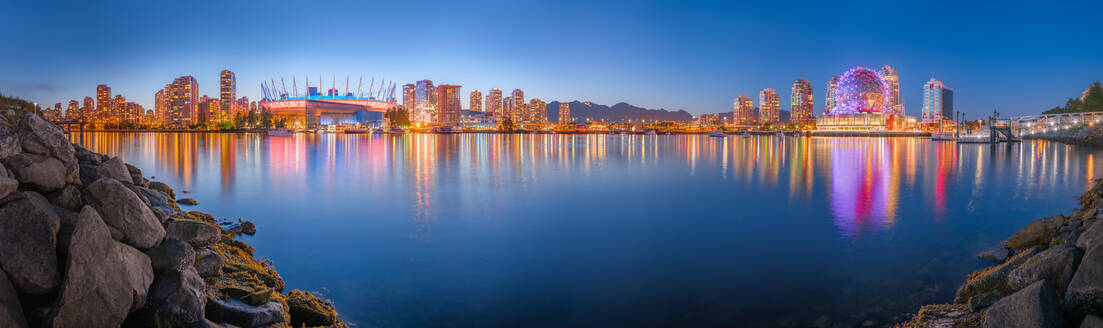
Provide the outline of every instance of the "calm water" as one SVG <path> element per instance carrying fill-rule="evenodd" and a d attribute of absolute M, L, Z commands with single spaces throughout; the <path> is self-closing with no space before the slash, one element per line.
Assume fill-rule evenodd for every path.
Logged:
<path fill-rule="evenodd" d="M 316 291 L 335 301 L 343 318 L 362 327 L 481 326 L 485 327 L 638 326 L 744 326 L 883 325 L 925 303 L 948 301 L 966 274 L 984 265 L 970 255 L 994 246 L 1022 226 L 1039 217 L 1072 212 L 1090 180 L 1101 176 L 1100 151 L 1041 141 L 998 146 L 939 143 L 923 139 L 661 136 L 437 135 L 376 136 L 360 135 L 301 135 L 291 138 L 271 138 L 250 134 L 88 133 L 73 138 L 91 149 L 119 156 L 200 203 L 195 208 L 223 218 L 247 218 L 259 224 L 259 234 L 248 239 L 260 257 L 272 259 L 289 287 Z"/>

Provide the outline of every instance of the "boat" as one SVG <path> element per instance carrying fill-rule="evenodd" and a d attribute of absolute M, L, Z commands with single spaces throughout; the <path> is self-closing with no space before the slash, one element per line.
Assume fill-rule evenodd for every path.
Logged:
<path fill-rule="evenodd" d="M 936 141 L 953 141 L 957 139 L 951 134 L 932 134 L 931 136 L 931 140 Z"/>
<path fill-rule="evenodd" d="M 398 127 L 392 127 L 391 129 L 387 131 L 388 134 L 399 135 L 403 135 L 405 132 L 406 131 Z"/>
<path fill-rule="evenodd" d="M 991 143 L 990 135 L 976 134 L 969 134 L 967 135 L 963 135 L 955 139 L 957 143 Z"/>
<path fill-rule="evenodd" d="M 649 130 L 644 134 L 649 136 L 653 136 L 657 135 L 657 132 L 655 130 Z"/>
<path fill-rule="evenodd" d="M 784 137 L 785 135 L 784 131 L 780 130 L 777 130 L 776 133 L 777 136 L 780 137 Z"/>
<path fill-rule="evenodd" d="M 381 128 L 378 127 L 371 130 L 373 131 L 370 131 L 374 134 L 382 134 L 386 131 Z"/>
<path fill-rule="evenodd" d="M 450 126 L 442 126 L 433 129 L 432 132 L 442 134 L 448 134 L 459 133 L 463 131 L 458 127 Z"/>
<path fill-rule="evenodd" d="M 349 129 L 344 129 L 343 132 L 347 134 L 361 134 L 366 133 L 369 131 L 367 129 L 359 128 L 347 128 Z"/>
<path fill-rule="evenodd" d="M 268 131 L 268 136 L 271 137 L 290 137 L 294 135 L 294 132 L 288 129 L 278 129 L 276 130 L 272 130 Z"/>
<path fill-rule="evenodd" d="M 714 131 L 708 133 L 709 137 L 718 137 L 722 138 L 727 136 L 727 134 L 722 131 L 718 130 Z"/>

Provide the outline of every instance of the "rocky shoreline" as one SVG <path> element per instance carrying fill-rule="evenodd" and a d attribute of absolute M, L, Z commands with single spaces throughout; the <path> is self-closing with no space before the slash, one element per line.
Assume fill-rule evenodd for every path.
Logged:
<path fill-rule="evenodd" d="M 1040 219 L 1029 224 L 1010 237 L 998 248 L 979 254 L 981 258 L 992 262 L 996 265 L 971 273 L 958 289 L 951 304 L 926 305 L 909 321 L 899 326 L 908 328 L 919 327 L 1068 327 L 1103 328 L 1103 273 L 1103 179 L 1098 179 L 1092 189 L 1080 196 L 1081 206 L 1077 212 L 1068 216 L 1060 215 Z"/>
<path fill-rule="evenodd" d="M 0 327 L 347 327 L 329 302 L 300 289 L 284 292 L 284 281 L 269 262 L 257 260 L 252 247 L 234 238 L 243 233 L 256 232 L 251 223 L 233 224 L 198 211 L 185 212 L 177 205 L 175 191 L 164 183 L 149 181 L 139 169 L 116 158 L 94 153 L 69 142 L 61 129 L 39 116 L 7 110 L 0 113 Z"/>

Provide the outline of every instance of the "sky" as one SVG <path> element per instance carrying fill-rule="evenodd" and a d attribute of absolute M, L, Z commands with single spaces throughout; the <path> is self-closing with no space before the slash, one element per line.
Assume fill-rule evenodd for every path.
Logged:
<path fill-rule="evenodd" d="M 303 78 L 331 80 L 385 79 L 401 85 L 423 79 L 462 86 L 462 103 L 466 109 L 470 90 L 523 89 L 526 97 L 554 101 L 589 101 L 608 105 L 623 102 L 646 108 L 684 109 L 694 114 L 732 111 L 732 101 L 742 93 L 755 98 L 764 87 L 776 89 L 788 110 L 792 81 L 803 77 L 813 83 L 816 113 L 823 111 L 826 80 L 856 66 L 877 68 L 890 63 L 900 75 L 902 100 L 909 115 L 920 115 L 923 83 L 934 77 L 954 89 L 955 108 L 977 118 L 994 110 L 1013 115 L 1030 115 L 1063 104 L 1103 76 L 1103 2 L 981 1 L 866 2 L 738 1 L 235 1 L 85 1 L 17 0 L 0 2 L 0 35 L 6 46 L 0 53 L 0 93 L 17 96 L 46 105 L 94 95 L 97 84 L 108 84 L 113 92 L 152 109 L 154 93 L 180 75 L 196 76 L 202 93 L 217 96 L 219 70 L 230 69 L 236 73 L 239 96 L 259 99 L 261 80 Z"/>

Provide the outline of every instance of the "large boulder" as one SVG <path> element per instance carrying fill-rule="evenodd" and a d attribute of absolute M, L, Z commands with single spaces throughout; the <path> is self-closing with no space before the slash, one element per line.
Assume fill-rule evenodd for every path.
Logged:
<path fill-rule="evenodd" d="M 1103 220 L 1097 219 L 1089 221 L 1090 223 L 1086 224 L 1085 229 L 1077 240 L 1075 245 L 1082 250 L 1086 251 L 1090 247 L 1100 243 L 1103 239 Z"/>
<path fill-rule="evenodd" d="M 0 201 L 0 255 L 0 266 L 17 290 L 27 294 L 45 294 L 55 291 L 60 283 L 60 276 L 58 268 L 56 247 L 57 241 L 56 237 L 60 227 L 60 219 L 42 196 L 32 192 L 21 192 L 9 196 Z"/>
<path fill-rule="evenodd" d="M 79 163 L 85 163 L 94 165 L 99 165 L 105 160 L 104 155 L 92 152 L 78 145 L 74 144 L 75 156 Z"/>
<path fill-rule="evenodd" d="M 0 176 L 0 198 L 4 198 L 11 193 L 16 191 L 18 189 L 19 181 L 13 178 L 5 176 Z"/>
<path fill-rule="evenodd" d="M 1098 317 L 1089 315 L 1090 316 L 1086 316 L 1079 327 L 1082 328 L 1103 328 L 1103 319 Z"/>
<path fill-rule="evenodd" d="M 182 240 L 195 247 L 203 247 L 210 246 L 218 242 L 221 237 L 221 229 L 214 225 L 204 222 L 186 219 L 169 219 L 164 224 L 167 236 Z"/>
<path fill-rule="evenodd" d="M 209 277 L 217 275 L 221 269 L 225 266 L 225 260 L 222 255 L 208 247 L 204 247 L 196 250 L 196 255 L 195 268 L 201 277 Z"/>
<path fill-rule="evenodd" d="M 135 193 L 118 181 L 113 179 L 104 178 L 95 181 L 84 189 L 83 194 L 86 203 L 96 209 L 107 224 L 123 233 L 123 242 L 140 249 L 148 249 L 158 244 L 165 237 L 165 231 L 160 222 L 149 208 Z"/>
<path fill-rule="evenodd" d="M 163 223 L 169 218 L 175 216 L 182 215 L 182 212 L 176 207 L 175 207 L 164 193 L 145 187 L 137 185 L 127 186 L 147 203 L 157 218 Z"/>
<path fill-rule="evenodd" d="M 176 326 L 189 327 L 203 323 L 205 315 L 205 305 L 207 301 L 204 282 L 194 268 L 188 268 L 177 272 L 173 271 L 162 273 L 156 276 L 150 291 L 146 306 L 135 313 L 127 320 L 127 326 L 141 327 L 158 325 L 172 327 Z"/>
<path fill-rule="evenodd" d="M 282 312 L 283 308 L 282 304 L 277 302 L 270 302 L 260 306 L 252 306 L 244 303 L 238 300 L 226 300 L 210 299 L 206 307 L 208 318 L 219 323 L 226 323 L 242 327 L 259 327 L 273 325 L 283 322 L 285 319 Z"/>
<path fill-rule="evenodd" d="M 21 304 L 16 291 L 2 270 L 0 272 L 0 327 L 26 328 L 28 326 L 24 316 Z"/>
<path fill-rule="evenodd" d="M 332 304 L 317 297 L 311 293 L 295 289 L 287 294 L 287 302 L 291 319 L 291 326 L 296 327 L 306 327 L 329 326 L 334 325 L 337 321 L 337 314 Z"/>
<path fill-rule="evenodd" d="M 83 204 L 80 191 L 72 185 L 66 185 L 65 187 L 49 195 L 48 200 L 53 204 L 72 211 L 79 211 Z"/>
<path fill-rule="evenodd" d="M 154 181 L 149 183 L 150 188 L 161 192 L 168 196 L 169 198 L 174 200 L 176 196 L 173 189 L 166 184 L 161 182 Z"/>
<path fill-rule="evenodd" d="M 117 157 L 112 157 L 95 168 L 95 179 L 106 178 L 110 178 L 127 183 L 133 183 L 131 176 L 127 169 L 126 165 L 122 160 Z"/>
<path fill-rule="evenodd" d="M 14 134 L 9 131 L 5 131 L 2 133 L 0 133 L 0 158 L 3 158 L 17 154 L 22 152 L 22 147 L 18 135 Z M 4 130 L 8 130 L 6 127 Z"/>
<path fill-rule="evenodd" d="M 1096 244 L 1085 252 L 1077 270 L 1068 286 L 1065 296 L 1065 305 L 1071 312 L 1079 314 L 1103 315 L 1103 244 Z"/>
<path fill-rule="evenodd" d="M 998 247 L 998 248 L 986 251 L 978 254 L 977 257 L 983 260 L 988 261 L 994 264 L 999 264 L 1006 260 L 1011 254 L 1008 248 L 1002 247 Z"/>
<path fill-rule="evenodd" d="M 48 193 L 60 189 L 66 185 L 66 169 L 63 163 L 58 159 L 42 155 L 26 153 L 21 153 L 0 160 L 12 173 L 14 177 L 25 188 L 45 193 Z"/>
<path fill-rule="evenodd" d="M 1031 247 L 1049 244 L 1057 232 L 1064 222 L 1064 217 L 1060 215 L 1037 220 L 1029 224 L 1013 235 L 1003 244 L 1010 249 L 1025 249 Z"/>
<path fill-rule="evenodd" d="M 49 122 L 42 117 L 31 113 L 26 113 L 19 122 L 19 131 L 21 136 L 22 146 L 24 152 L 50 156 L 63 162 L 66 168 L 67 176 L 71 178 L 76 178 L 77 166 L 77 161 L 74 148 L 60 127 Z"/>
<path fill-rule="evenodd" d="M 955 296 L 954 303 L 961 304 L 967 303 L 969 299 L 974 296 L 994 291 L 1005 295 L 1013 291 L 1008 285 L 1008 277 L 1010 273 L 1024 263 L 1033 256 L 1037 254 L 1041 251 L 1038 247 L 1022 251 L 1009 259 L 1002 264 L 987 268 L 970 274 L 967 280 L 957 291 Z"/>
<path fill-rule="evenodd" d="M 168 237 L 163 243 L 145 252 L 150 258 L 153 269 L 157 272 L 180 271 L 193 266 L 196 256 L 194 249 L 186 243 L 175 238 Z"/>
<path fill-rule="evenodd" d="M 983 327 L 990 328 L 1059 328 L 1063 326 L 1062 310 L 1053 288 L 1048 281 L 1042 280 L 1032 284 L 1025 288 L 1000 300 L 988 308 Z"/>
<path fill-rule="evenodd" d="M 1013 290 L 1020 290 L 1042 279 L 1049 281 L 1057 290 L 1062 291 L 1067 287 L 1074 274 L 1082 256 L 1082 252 L 1076 247 L 1066 243 L 1061 245 L 1053 246 L 1030 258 L 1017 268 L 1011 271 L 1008 277 L 1008 286 Z"/>
<path fill-rule="evenodd" d="M 85 206 L 72 223 L 72 232 L 67 238 L 68 250 L 65 279 L 55 303 L 46 319 L 46 327 L 118 327 L 128 314 L 143 304 L 154 277 L 149 258 L 134 248 L 115 241 L 111 237 L 107 226 L 93 208 Z"/>

